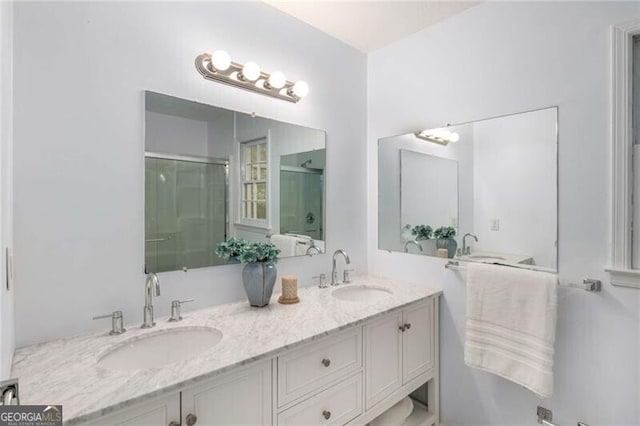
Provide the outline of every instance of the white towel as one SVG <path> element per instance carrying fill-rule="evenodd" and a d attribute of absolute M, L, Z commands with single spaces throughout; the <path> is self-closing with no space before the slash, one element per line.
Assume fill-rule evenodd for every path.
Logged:
<path fill-rule="evenodd" d="M 276 246 L 277 248 L 281 250 L 279 257 L 288 257 L 296 255 L 296 246 L 297 238 L 292 236 L 279 234 L 273 234 L 270 238 L 270 242 Z"/>
<path fill-rule="evenodd" d="M 413 402 L 410 397 L 407 396 L 377 417 L 369 423 L 369 426 L 401 426 L 411 414 L 413 410 Z"/>
<path fill-rule="evenodd" d="M 472 263 L 468 265 L 467 280 L 467 312 L 465 354 L 465 363 L 469 366 L 490 372 L 521 385 L 542 397 L 551 397 L 553 392 L 553 362 L 557 309 L 557 275 L 548 273 L 494 265 Z"/>

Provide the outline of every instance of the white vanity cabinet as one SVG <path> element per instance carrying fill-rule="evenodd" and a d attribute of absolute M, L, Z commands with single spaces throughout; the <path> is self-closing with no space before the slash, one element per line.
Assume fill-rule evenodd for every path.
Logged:
<path fill-rule="evenodd" d="M 112 415 L 108 415 L 87 424 L 105 426 L 109 425 L 146 426 L 185 426 L 204 425 L 208 426 L 219 425 L 265 425 L 271 423 L 272 411 L 272 361 L 268 360 L 252 364 L 222 375 L 193 387 L 187 387 L 183 391 L 129 408 L 120 411 Z"/>
<path fill-rule="evenodd" d="M 424 425 L 438 425 L 437 345 L 438 341 L 438 296 L 433 296 L 404 306 L 363 322 L 281 351 L 274 357 L 264 360 L 250 362 L 246 365 L 193 385 L 186 385 L 173 394 L 144 402 L 88 423 L 92 425 L 167 426 L 262 425 L 293 425 L 364 425 L 422 385 L 427 383 L 428 413 L 423 411 L 431 420 Z"/>
<path fill-rule="evenodd" d="M 400 311 L 388 314 L 381 318 L 365 325 L 365 355 L 366 387 L 365 394 L 367 411 L 399 390 L 415 382 L 423 383 L 434 377 L 435 373 L 436 326 L 435 315 L 435 299 L 431 298 L 425 302 L 407 307 Z"/>
<path fill-rule="evenodd" d="M 180 418 L 180 399 L 179 394 L 174 394 L 166 396 L 148 401 L 140 404 L 132 408 L 124 409 L 112 415 L 106 415 L 96 420 L 84 424 L 92 426 L 149 426 L 168 425 L 172 422 L 179 422 Z"/>

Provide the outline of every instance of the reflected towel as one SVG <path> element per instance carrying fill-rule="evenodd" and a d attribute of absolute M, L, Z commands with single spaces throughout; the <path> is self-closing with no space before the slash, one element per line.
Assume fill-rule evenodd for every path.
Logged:
<path fill-rule="evenodd" d="M 296 255 L 296 243 L 298 239 L 293 236 L 278 234 L 273 234 L 270 238 L 270 242 L 276 246 L 281 251 L 279 257 L 288 257 Z"/>
<path fill-rule="evenodd" d="M 521 385 L 542 397 L 551 397 L 553 390 L 553 361 L 557 311 L 557 275 L 548 273 L 501 266 L 471 263 L 468 267 L 467 278 L 467 313 L 465 351 L 465 363 L 469 366 L 490 372 Z"/>
<path fill-rule="evenodd" d="M 368 426 L 399 426 L 403 424 L 406 419 L 410 416 L 413 410 L 413 402 L 410 397 L 407 396 L 370 422 Z"/>

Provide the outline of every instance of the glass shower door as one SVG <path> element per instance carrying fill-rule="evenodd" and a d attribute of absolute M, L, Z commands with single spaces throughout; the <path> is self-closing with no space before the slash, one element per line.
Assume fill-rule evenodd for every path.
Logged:
<path fill-rule="evenodd" d="M 146 188 L 145 211 L 145 267 L 148 272 L 159 272 L 218 265 L 224 262 L 214 254 L 215 246 L 226 239 L 226 219 L 227 168 L 226 164 L 215 164 L 203 162 L 147 157 L 145 161 L 145 182 Z"/>

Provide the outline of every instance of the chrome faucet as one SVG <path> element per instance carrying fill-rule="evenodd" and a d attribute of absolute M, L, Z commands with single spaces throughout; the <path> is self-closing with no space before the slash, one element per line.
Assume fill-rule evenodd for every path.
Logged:
<path fill-rule="evenodd" d="M 334 252 L 332 262 L 332 276 L 331 285 L 334 286 L 339 284 L 338 279 L 338 274 L 336 268 L 336 258 L 338 254 L 342 254 L 345 259 L 346 263 L 346 264 L 350 264 L 350 259 L 348 255 L 344 250 L 340 249 L 339 249 Z"/>
<path fill-rule="evenodd" d="M 140 328 L 150 328 L 155 326 L 153 309 L 152 300 L 153 296 L 160 296 L 160 289 L 158 276 L 154 273 L 149 273 L 146 275 L 145 286 L 145 304 L 143 312 L 143 323 Z"/>
<path fill-rule="evenodd" d="M 463 237 L 463 242 L 462 255 L 470 255 L 470 246 L 467 246 L 466 241 L 466 239 L 468 236 L 474 238 L 475 242 L 478 242 L 478 237 L 475 235 L 471 233 L 466 233 Z"/>
<path fill-rule="evenodd" d="M 407 253 L 409 252 L 409 245 L 412 244 L 418 247 L 419 251 L 422 252 L 423 250 L 422 246 L 416 241 L 418 240 L 408 240 L 404 245 L 404 252 Z"/>

